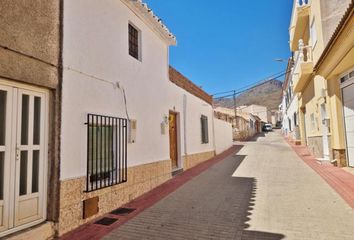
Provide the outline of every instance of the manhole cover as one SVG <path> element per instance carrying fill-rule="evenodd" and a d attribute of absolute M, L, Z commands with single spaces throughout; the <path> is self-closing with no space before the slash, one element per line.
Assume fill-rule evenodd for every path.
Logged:
<path fill-rule="evenodd" d="M 119 208 L 111 212 L 111 214 L 118 215 L 127 215 L 136 210 L 137 209 L 129 208 Z"/>
<path fill-rule="evenodd" d="M 118 219 L 104 217 L 104 218 L 101 219 L 95 222 L 95 224 L 103 225 L 108 226 L 112 224 L 118 220 Z"/>

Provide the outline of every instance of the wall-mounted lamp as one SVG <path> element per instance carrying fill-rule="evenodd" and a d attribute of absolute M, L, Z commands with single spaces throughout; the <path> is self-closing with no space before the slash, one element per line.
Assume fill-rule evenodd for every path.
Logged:
<path fill-rule="evenodd" d="M 166 134 L 166 129 L 169 123 L 169 119 L 167 115 L 164 115 L 163 117 L 163 121 L 161 123 L 161 134 L 164 135 Z"/>

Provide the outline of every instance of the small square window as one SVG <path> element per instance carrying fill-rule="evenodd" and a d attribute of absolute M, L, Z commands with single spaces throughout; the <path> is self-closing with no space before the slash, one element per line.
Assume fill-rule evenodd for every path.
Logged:
<path fill-rule="evenodd" d="M 129 55 L 137 59 L 138 60 L 140 60 L 140 31 L 136 28 L 133 25 L 129 24 Z"/>
<path fill-rule="evenodd" d="M 122 183 L 127 181 L 127 119 L 91 114 L 87 114 L 87 170 L 86 191 L 89 192 Z"/>
<path fill-rule="evenodd" d="M 348 77 L 350 76 L 346 75 L 345 76 L 341 78 L 341 83 L 347 82 L 346 81 L 350 78 Z"/>
<path fill-rule="evenodd" d="M 206 144 L 209 143 L 208 130 L 208 118 L 206 116 L 202 115 L 201 118 L 201 128 L 202 144 Z"/>
<path fill-rule="evenodd" d="M 350 72 L 349 76 L 350 78 L 354 78 L 354 71 Z"/>

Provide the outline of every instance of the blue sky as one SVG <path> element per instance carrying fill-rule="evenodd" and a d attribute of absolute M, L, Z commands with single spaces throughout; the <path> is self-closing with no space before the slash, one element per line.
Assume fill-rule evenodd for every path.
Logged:
<path fill-rule="evenodd" d="M 287 63 L 275 62 L 275 58 L 286 58 L 290 57 L 288 30 L 290 21 L 292 4 L 292 0 L 255 0 L 251 1 L 243 0 L 220 0 L 216 1 L 202 0 L 144 0 L 177 37 L 178 45 L 170 48 L 170 64 L 210 94 L 236 89 L 256 82 L 272 74 L 285 70 Z"/>

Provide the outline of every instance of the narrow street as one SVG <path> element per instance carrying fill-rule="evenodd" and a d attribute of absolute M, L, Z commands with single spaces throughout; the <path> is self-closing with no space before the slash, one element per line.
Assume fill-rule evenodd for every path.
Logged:
<path fill-rule="evenodd" d="M 272 132 L 244 144 L 243 148 L 235 155 L 231 156 L 216 164 L 125 224 L 109 233 L 104 239 L 249 239 L 299 239 L 303 240 L 310 239 L 318 240 L 323 239 L 353 239 L 354 233 L 354 211 L 327 183 L 299 158 L 278 132 Z"/>
<path fill-rule="evenodd" d="M 256 7 L 248 1 L 132 0 L 69 0 L 49 1 L 2 0 L 0 6 L 0 240 L 121 240 L 209 240 L 243 239 L 264 240 L 354 240 L 354 0 L 317 0 L 257 1 Z"/>

